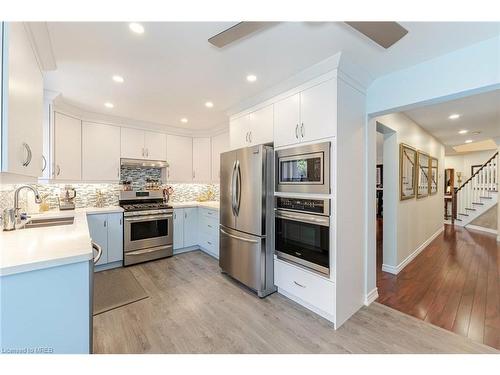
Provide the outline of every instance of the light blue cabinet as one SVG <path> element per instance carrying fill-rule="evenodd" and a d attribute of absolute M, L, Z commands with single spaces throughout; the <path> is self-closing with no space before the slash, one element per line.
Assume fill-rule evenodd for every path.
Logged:
<path fill-rule="evenodd" d="M 184 209 L 175 209 L 173 215 L 173 249 L 175 250 L 180 249 L 184 247 Z"/>
<path fill-rule="evenodd" d="M 91 239 L 102 248 L 102 256 L 95 266 L 102 266 L 117 262 L 121 262 L 123 259 L 123 217 L 122 213 L 112 213 L 108 214 L 91 214 L 87 216 L 88 223 Z"/>
<path fill-rule="evenodd" d="M 197 232 L 198 234 L 198 216 L 197 214 L 198 210 L 195 206 L 195 208 L 184 208 L 184 225 L 183 229 L 184 233 L 184 247 L 188 247 L 197 245 L 198 243 Z"/>

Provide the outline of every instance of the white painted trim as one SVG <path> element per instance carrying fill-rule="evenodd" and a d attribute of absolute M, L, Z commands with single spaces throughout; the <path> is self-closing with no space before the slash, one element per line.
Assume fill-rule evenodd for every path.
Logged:
<path fill-rule="evenodd" d="M 368 293 L 365 297 L 365 299 L 364 303 L 367 307 L 369 305 L 377 299 L 379 295 L 378 294 L 378 290 L 376 287 Z"/>
<path fill-rule="evenodd" d="M 277 290 L 278 293 L 306 308 L 311 311 L 335 324 L 335 320 L 333 315 L 329 314 L 305 301 L 298 297 L 278 287 Z"/>
<path fill-rule="evenodd" d="M 475 230 L 489 233 L 494 234 L 498 234 L 498 231 L 494 229 L 487 228 L 475 225 L 473 225 L 469 224 L 464 227 L 467 229 L 471 229 Z"/>
<path fill-rule="evenodd" d="M 397 266 L 393 266 L 384 264 L 382 266 L 382 271 L 397 275 L 400 272 L 423 250 L 439 235 L 444 231 L 444 225 L 436 232 L 425 241 L 413 252 L 407 257 L 399 264 Z"/>

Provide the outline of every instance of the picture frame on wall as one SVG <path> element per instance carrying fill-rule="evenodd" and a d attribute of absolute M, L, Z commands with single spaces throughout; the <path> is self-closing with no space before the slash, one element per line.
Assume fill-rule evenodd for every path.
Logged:
<path fill-rule="evenodd" d="M 429 194 L 432 195 L 436 194 L 438 191 L 438 182 L 439 184 L 438 177 L 438 159 L 431 156 L 430 161 L 430 173 Z"/>
<path fill-rule="evenodd" d="M 400 169 L 399 173 L 400 195 L 400 200 L 406 200 L 415 198 L 416 194 L 416 175 L 417 157 L 417 153 L 416 149 L 412 147 L 402 143 L 400 145 L 400 150 L 399 165 Z"/>
<path fill-rule="evenodd" d="M 430 165 L 430 159 L 429 155 L 423 152 L 419 151 L 417 153 L 417 168 L 416 177 L 417 195 L 417 199 L 425 198 L 429 195 L 430 187 L 429 169 Z"/>

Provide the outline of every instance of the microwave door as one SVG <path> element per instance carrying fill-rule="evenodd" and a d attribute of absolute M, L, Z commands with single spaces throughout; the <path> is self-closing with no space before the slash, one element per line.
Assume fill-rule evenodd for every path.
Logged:
<path fill-rule="evenodd" d="M 221 154 L 220 159 L 220 223 L 229 228 L 236 228 L 236 219 L 234 213 L 234 203 L 236 195 L 234 189 L 236 174 L 236 151 L 230 151 Z"/>

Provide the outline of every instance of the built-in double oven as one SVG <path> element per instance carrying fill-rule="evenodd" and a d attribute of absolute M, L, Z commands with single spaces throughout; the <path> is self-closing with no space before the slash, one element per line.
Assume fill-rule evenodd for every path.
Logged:
<path fill-rule="evenodd" d="M 275 182 L 275 251 L 278 258 L 326 275 L 330 275 L 330 240 L 331 236 L 330 217 L 331 208 L 329 195 L 331 191 L 330 172 L 330 162 L 331 142 L 323 142 L 318 144 L 299 146 L 276 151 Z"/>

